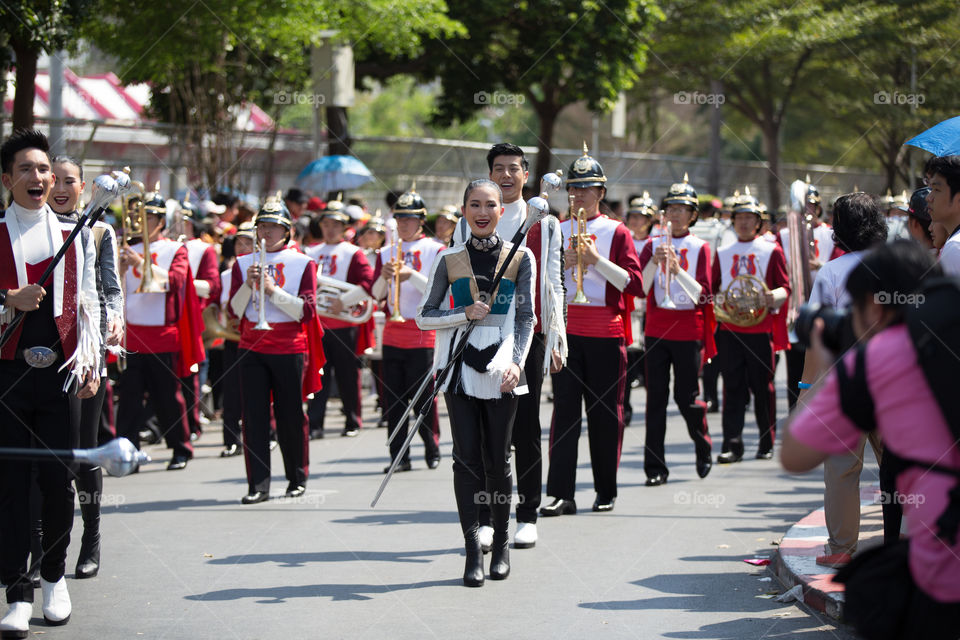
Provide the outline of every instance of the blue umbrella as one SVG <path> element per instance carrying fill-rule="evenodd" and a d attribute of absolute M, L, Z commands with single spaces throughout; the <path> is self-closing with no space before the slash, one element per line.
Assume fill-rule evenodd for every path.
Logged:
<path fill-rule="evenodd" d="M 296 180 L 296 185 L 301 189 L 320 194 L 338 191 L 349 191 L 369 182 L 374 179 L 369 169 L 358 159 L 352 156 L 341 155 L 323 156 L 309 163 L 300 173 Z"/>
<path fill-rule="evenodd" d="M 905 144 L 917 147 L 930 152 L 937 156 L 960 155 L 960 115 L 942 122 L 909 140 Z"/>

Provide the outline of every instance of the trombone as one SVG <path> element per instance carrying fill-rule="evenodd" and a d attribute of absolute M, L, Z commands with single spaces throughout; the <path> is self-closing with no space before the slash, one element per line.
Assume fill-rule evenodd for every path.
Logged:
<path fill-rule="evenodd" d="M 583 257 L 584 243 L 587 236 L 587 226 L 586 213 L 584 209 L 580 208 L 574 217 L 573 211 L 575 196 L 569 194 L 569 201 L 571 221 L 571 228 L 575 219 L 577 226 L 577 232 L 575 236 L 577 256 L 575 279 L 577 284 L 575 296 L 571 302 L 575 304 L 588 304 L 589 301 L 584 292 L 583 287 L 586 270 Z"/>
<path fill-rule="evenodd" d="M 257 295 L 255 302 L 258 312 L 258 322 L 252 329 L 263 331 L 271 330 L 272 328 L 266 319 L 265 295 L 266 273 L 266 240 L 262 238 L 260 242 L 259 263 L 259 285 Z"/>
<path fill-rule="evenodd" d="M 391 302 L 392 312 L 389 321 L 394 322 L 404 322 L 405 320 L 401 314 L 400 309 L 400 271 L 403 264 L 402 255 L 402 243 L 398 233 L 394 239 L 394 256 L 392 261 L 394 269 L 393 278 L 393 289 Z"/>

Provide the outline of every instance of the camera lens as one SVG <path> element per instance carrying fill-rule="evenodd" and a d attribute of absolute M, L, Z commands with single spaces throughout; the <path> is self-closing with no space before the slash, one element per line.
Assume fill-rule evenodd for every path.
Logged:
<path fill-rule="evenodd" d="M 805 348 L 809 348 L 811 344 L 810 340 L 814 322 L 817 318 L 821 318 L 824 323 L 822 338 L 824 345 L 835 354 L 839 354 L 847 350 L 855 341 L 853 334 L 851 318 L 848 309 L 838 309 L 813 303 L 801 305 L 794 326 L 794 330 L 801 345 Z"/>

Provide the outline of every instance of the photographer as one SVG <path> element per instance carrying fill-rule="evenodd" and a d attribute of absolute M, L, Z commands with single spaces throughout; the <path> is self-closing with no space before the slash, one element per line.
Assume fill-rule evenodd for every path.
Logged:
<path fill-rule="evenodd" d="M 841 195 L 834 203 L 834 222 L 833 235 L 837 247 L 843 250 L 844 254 L 826 263 L 817 273 L 808 303 L 831 307 L 845 307 L 851 302 L 845 287 L 848 275 L 860 263 L 865 251 L 872 246 L 884 243 L 887 238 L 887 226 L 880 203 L 875 196 L 863 192 Z M 862 468 L 865 440 L 861 441 L 850 453 L 829 457 L 824 464 L 824 502 L 825 520 L 828 536 L 824 554 L 816 558 L 816 564 L 836 568 L 848 563 L 856 550 L 860 523 L 860 502 L 859 481 Z M 806 390 L 817 377 L 812 360 L 807 358 L 800 381 L 800 401 L 806 397 Z M 872 433 L 869 439 L 878 461 L 882 450 L 879 437 Z"/>
<path fill-rule="evenodd" d="M 867 254 L 847 278 L 853 334 L 866 347 L 845 357 L 839 367 L 834 368 L 835 356 L 823 343 L 835 343 L 836 323 L 826 332 L 823 319 L 814 320 L 807 356 L 818 382 L 810 390 L 805 407 L 790 418 L 781 454 L 782 464 L 788 472 L 810 471 L 829 455 L 849 453 L 859 448 L 867 422 L 873 421 L 886 446 L 888 455 L 899 460 L 895 499 L 902 504 L 909 527 L 909 540 L 863 553 L 837 576 L 846 585 L 844 616 L 867 638 L 954 638 L 960 625 L 960 545 L 941 530 L 939 520 L 950 504 L 948 493 L 955 487 L 960 468 L 960 452 L 953 445 L 953 435 L 931 390 L 904 319 L 912 305 L 923 304 L 915 292 L 928 277 L 941 275 L 931 256 L 915 243 L 898 241 Z M 842 367 L 846 379 L 841 388 L 837 371 Z M 858 382 L 866 388 L 855 395 L 851 393 Z M 865 374 L 854 369 L 857 359 Z"/>

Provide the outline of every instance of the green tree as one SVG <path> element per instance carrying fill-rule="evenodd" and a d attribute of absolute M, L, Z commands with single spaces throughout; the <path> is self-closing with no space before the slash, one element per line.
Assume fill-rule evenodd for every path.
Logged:
<path fill-rule="evenodd" d="M 66 47 L 76 40 L 79 28 L 92 2 L 88 0 L 39 0 L 21 1 L 11 0 L 0 3 L 0 68 L 5 72 L 15 65 L 16 83 L 13 116 L 13 128 L 32 128 L 34 123 L 35 79 L 40 52 L 52 53 Z M 0 98 L 4 89 L 0 88 Z"/>
<path fill-rule="evenodd" d="M 335 38 L 363 48 L 372 40 L 385 55 L 417 55 L 423 38 L 458 33 L 458 25 L 446 17 L 443 0 L 372 0 L 362 3 L 340 3 L 333 0 L 287 0 L 282 3 L 265 3 L 258 0 L 208 0 L 200 4 L 189 0 L 175 0 L 133 12 L 103 1 L 94 34 L 101 47 L 120 61 L 119 76 L 124 83 L 147 82 L 152 86 L 151 111 L 162 122 L 181 125 L 181 144 L 192 157 L 190 164 L 200 169 L 208 187 L 230 186 L 236 177 L 238 164 L 235 123 L 239 108 L 246 102 L 265 104 L 275 119 L 279 118 L 293 93 L 309 94 L 310 46 L 319 44 L 322 32 L 336 32 Z"/>
<path fill-rule="evenodd" d="M 903 145 L 904 141 L 934 124 L 955 114 L 955 94 L 951 77 L 960 60 L 954 48 L 960 28 L 955 2 L 939 0 L 918 4 L 892 3 L 897 11 L 875 25 L 861 46 L 842 64 L 818 63 L 822 80 L 816 88 L 820 104 L 834 122 L 854 133 L 883 172 L 888 190 L 898 192 L 901 187 L 914 188 L 918 176 L 909 174 L 909 155 L 918 151 Z"/>
<path fill-rule="evenodd" d="M 511 106 L 524 101 L 536 114 L 539 125 L 536 134 L 538 149 L 535 173 L 539 176 L 550 170 L 553 129 L 558 115 L 568 105 L 584 100 L 590 110 L 609 111 L 621 91 L 631 88 L 646 61 L 647 44 L 653 24 L 663 16 L 652 0 L 492 0 L 481 5 L 465 0 L 450 0 L 449 15 L 462 23 L 467 31 L 463 37 L 427 42 L 422 56 L 407 58 L 394 65 L 377 65 L 369 57 L 360 59 L 359 73 L 383 78 L 398 72 L 413 72 L 425 81 L 439 79 L 443 89 L 433 120 L 439 125 L 468 121 L 478 110 L 491 106 Z"/>
<path fill-rule="evenodd" d="M 771 207 L 777 208 L 785 188 L 780 176 L 781 130 L 788 112 L 802 92 L 822 82 L 815 61 L 829 60 L 836 64 L 849 64 L 852 51 L 858 49 L 879 23 L 893 15 L 896 9 L 887 2 L 869 0 L 853 4 L 835 1 L 784 3 L 777 0 L 733 0 L 709 6 L 693 0 L 668 0 L 663 4 L 667 19 L 658 30 L 653 48 L 658 63 L 647 66 L 647 74 L 662 86 L 674 91 L 678 102 L 699 100 L 698 96 L 711 96 L 711 81 L 721 81 L 724 107 L 734 109 L 759 129 L 763 137 L 766 160 L 769 165 L 768 187 Z"/>

